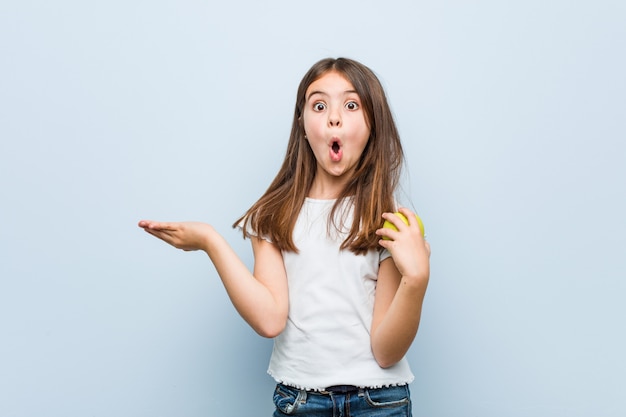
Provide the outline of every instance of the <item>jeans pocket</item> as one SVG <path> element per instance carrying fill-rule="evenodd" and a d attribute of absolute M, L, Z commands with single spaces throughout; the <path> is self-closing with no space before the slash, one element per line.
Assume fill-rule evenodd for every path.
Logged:
<path fill-rule="evenodd" d="M 390 387 L 378 389 L 366 389 L 364 393 L 364 397 L 369 406 L 376 408 L 388 408 L 399 407 L 409 405 L 410 407 L 410 394 L 408 386 L 393 386 L 395 387 Z"/>
<path fill-rule="evenodd" d="M 303 401 L 303 395 L 307 395 L 305 391 L 300 390 L 280 384 L 277 384 L 274 392 L 273 399 L 276 409 L 285 414 L 289 415 L 295 413 L 299 406 Z"/>

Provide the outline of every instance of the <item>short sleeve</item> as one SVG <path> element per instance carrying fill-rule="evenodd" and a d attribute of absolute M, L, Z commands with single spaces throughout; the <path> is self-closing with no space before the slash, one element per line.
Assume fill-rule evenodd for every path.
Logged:
<path fill-rule="evenodd" d="M 383 249 L 379 251 L 379 264 L 386 259 L 392 256 L 391 255 L 391 254 L 387 249 L 383 248 Z"/>
<path fill-rule="evenodd" d="M 262 235 L 264 236 L 259 236 L 257 232 L 251 227 L 250 222 L 249 223 L 248 221 L 246 225 L 246 220 L 244 217 L 236 226 L 237 229 L 243 232 L 244 230 L 244 224 L 245 226 L 245 232 L 244 236 L 249 236 L 258 237 L 271 243 L 273 243 L 273 242 L 268 236 Z"/>

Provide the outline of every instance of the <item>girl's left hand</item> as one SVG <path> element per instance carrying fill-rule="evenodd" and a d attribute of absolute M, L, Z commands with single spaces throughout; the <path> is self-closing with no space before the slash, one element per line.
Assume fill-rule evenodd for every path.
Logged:
<path fill-rule="evenodd" d="M 404 215 L 408 220 L 409 224 L 405 224 L 398 216 L 392 213 L 383 213 L 383 219 L 387 220 L 396 226 L 397 231 L 387 228 L 381 228 L 376 231 L 376 234 L 381 237 L 379 244 L 390 252 L 398 270 L 403 277 L 411 279 L 422 280 L 428 280 L 430 271 L 429 263 L 429 259 L 431 251 L 429 244 L 423 237 L 416 218 L 415 214 L 405 208 L 400 208 L 398 211 Z M 384 236 L 391 240 L 381 239 Z"/>

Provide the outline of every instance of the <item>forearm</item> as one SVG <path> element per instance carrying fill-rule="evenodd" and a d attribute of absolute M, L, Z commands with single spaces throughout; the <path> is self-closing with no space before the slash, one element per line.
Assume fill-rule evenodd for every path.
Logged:
<path fill-rule="evenodd" d="M 374 356 L 381 367 L 385 368 L 393 365 L 404 357 L 415 337 L 418 329 L 427 282 L 412 280 L 402 278 L 397 291 L 384 317 L 376 327 L 372 329 L 371 340 L 372 349 Z"/>
<path fill-rule="evenodd" d="M 235 308 L 245 321 L 260 335 L 266 337 L 274 337 L 280 333 L 285 326 L 287 313 L 287 308 L 281 300 L 277 300 L 268 287 L 257 279 L 253 275 L 230 246 L 221 235 L 211 229 L 206 240 L 205 250 L 214 265 Z"/>

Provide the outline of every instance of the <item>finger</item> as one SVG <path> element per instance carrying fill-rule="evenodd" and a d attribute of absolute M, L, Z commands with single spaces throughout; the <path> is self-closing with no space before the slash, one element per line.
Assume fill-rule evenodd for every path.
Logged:
<path fill-rule="evenodd" d="M 410 216 L 414 216 L 414 213 L 409 209 L 405 207 L 399 207 L 398 211 L 402 213 L 403 214 L 408 217 Z"/>
<path fill-rule="evenodd" d="M 166 230 L 156 229 L 146 228 L 145 231 L 150 234 L 158 238 L 167 242 L 167 243 L 171 243 L 173 241 L 174 237 L 174 236 L 170 231 Z"/>
<path fill-rule="evenodd" d="M 378 242 L 380 246 L 384 248 L 384 249 L 391 250 L 393 242 L 393 240 L 388 240 L 380 239 Z"/>
<path fill-rule="evenodd" d="M 412 211 L 405 207 L 401 207 L 397 210 L 401 213 L 407 218 L 409 227 L 411 227 L 415 222 L 416 224 L 416 215 Z"/>
<path fill-rule="evenodd" d="M 154 236 L 160 239 L 163 239 L 164 235 L 164 233 L 159 230 L 155 230 L 150 228 L 145 228 L 144 230 L 145 232 Z"/>
<path fill-rule="evenodd" d="M 385 238 L 389 239 L 385 241 L 392 241 L 396 239 L 399 232 L 389 228 L 384 227 L 386 228 L 377 229 L 375 233 L 379 236 Z M 393 216 L 396 217 L 398 216 Z"/>
<path fill-rule="evenodd" d="M 397 210 L 401 213 L 407 218 L 409 228 L 418 234 L 420 240 L 425 240 L 425 235 L 423 232 L 423 225 L 424 224 L 420 225 L 421 220 L 417 214 L 411 210 L 404 207 L 402 207 Z"/>
<path fill-rule="evenodd" d="M 179 223 L 159 222 L 149 222 L 148 226 L 146 226 L 150 229 L 154 230 L 171 231 L 175 231 L 179 229 L 178 224 Z"/>
<path fill-rule="evenodd" d="M 150 220 L 141 220 L 138 222 L 138 226 L 142 228 L 147 228 L 153 222 Z"/>
<path fill-rule="evenodd" d="M 160 229 L 166 223 L 163 223 L 151 220 L 141 220 L 138 224 L 138 226 L 143 228 L 146 229 Z"/>
<path fill-rule="evenodd" d="M 149 229 L 145 228 L 147 229 L 144 229 L 145 232 L 167 243 L 169 243 L 167 239 L 158 231 L 156 231 Z"/>
<path fill-rule="evenodd" d="M 181 249 L 183 248 L 182 242 L 178 238 L 175 234 L 171 233 L 168 231 L 156 230 L 146 229 L 146 232 L 152 235 L 162 241 L 176 248 Z"/>
<path fill-rule="evenodd" d="M 399 216 L 394 213 L 383 213 L 382 218 L 383 216 L 383 219 L 389 222 L 395 226 L 398 230 L 403 230 L 401 229 L 407 225 L 404 222 Z"/>

